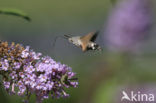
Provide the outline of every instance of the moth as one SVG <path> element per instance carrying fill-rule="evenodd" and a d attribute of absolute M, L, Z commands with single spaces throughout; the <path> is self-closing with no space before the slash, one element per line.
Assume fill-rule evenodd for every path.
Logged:
<path fill-rule="evenodd" d="M 90 50 L 101 50 L 101 48 L 97 43 L 96 45 L 95 41 L 98 35 L 98 32 L 91 32 L 83 36 L 78 36 L 64 35 L 68 40 L 68 41 L 76 46 L 81 48 L 83 52 Z"/>

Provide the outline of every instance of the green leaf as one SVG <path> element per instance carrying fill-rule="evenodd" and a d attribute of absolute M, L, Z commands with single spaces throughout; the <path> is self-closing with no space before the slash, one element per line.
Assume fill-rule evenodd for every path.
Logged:
<path fill-rule="evenodd" d="M 3 14 L 16 16 L 20 17 L 28 21 L 31 21 L 30 17 L 25 13 L 24 12 L 17 9 L 5 8 L 4 9 L 0 9 L 0 14 Z"/>

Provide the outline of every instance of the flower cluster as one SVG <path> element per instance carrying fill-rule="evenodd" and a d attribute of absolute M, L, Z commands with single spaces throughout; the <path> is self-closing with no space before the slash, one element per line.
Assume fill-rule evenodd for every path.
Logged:
<path fill-rule="evenodd" d="M 140 45 L 141 41 L 145 39 L 148 36 L 150 28 L 151 28 L 152 24 L 152 15 L 150 1 L 152 0 L 121 0 L 113 9 L 108 20 L 108 25 L 107 25 L 105 38 L 106 44 L 108 47 L 108 48 L 119 51 L 133 51 Z"/>
<path fill-rule="evenodd" d="M 64 88 L 75 87 L 77 87 L 78 83 L 75 77 L 74 79 L 75 73 L 73 73 L 71 68 L 66 65 L 59 63 L 58 63 L 48 56 L 43 57 L 41 53 L 37 53 L 30 49 L 28 45 L 25 49 L 22 45 L 16 44 L 16 46 L 13 42 L 10 46 L 7 42 L 1 42 L 0 45 L 0 75 L 2 75 L 3 79 L 3 83 L 4 87 L 7 91 L 8 92 L 12 94 L 17 94 L 21 96 L 27 96 L 27 98 L 29 98 L 31 94 L 35 94 L 38 102 L 39 103 L 43 101 L 43 99 L 49 98 L 49 96 L 56 98 L 70 96 L 64 90 Z M 18 89 L 16 91 L 15 87 L 16 88 Z"/>

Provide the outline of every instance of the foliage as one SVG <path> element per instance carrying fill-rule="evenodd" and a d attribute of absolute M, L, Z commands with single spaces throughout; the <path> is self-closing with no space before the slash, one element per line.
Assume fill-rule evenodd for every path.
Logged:
<path fill-rule="evenodd" d="M 20 10 L 16 9 L 6 8 L 2 8 L 4 9 L 0 9 L 0 14 L 11 15 L 15 16 L 20 17 L 28 21 L 31 21 L 31 18 L 24 12 Z"/>

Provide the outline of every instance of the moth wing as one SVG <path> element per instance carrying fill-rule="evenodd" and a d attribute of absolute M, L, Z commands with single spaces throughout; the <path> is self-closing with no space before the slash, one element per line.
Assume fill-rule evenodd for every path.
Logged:
<path fill-rule="evenodd" d="M 82 51 L 86 51 L 87 50 L 87 46 L 89 45 L 82 43 L 81 47 L 82 45 Z"/>
<path fill-rule="evenodd" d="M 83 36 L 82 35 L 80 39 L 82 40 L 80 41 L 87 41 L 85 42 L 93 41 L 93 43 L 96 39 L 99 33 L 98 31 L 94 32 L 91 32 Z"/>
<path fill-rule="evenodd" d="M 80 37 L 80 40 L 84 42 L 84 41 L 89 42 L 92 38 L 94 36 L 95 32 L 91 32 L 85 35 Z"/>
<path fill-rule="evenodd" d="M 94 41 L 96 38 L 98 33 L 96 32 L 92 32 L 88 33 L 88 34 L 81 37 L 80 38 L 80 39 L 82 43 L 82 44 L 81 47 L 82 45 L 82 50 L 85 51 L 87 50 L 88 43 L 91 41 Z"/>
<path fill-rule="evenodd" d="M 91 39 L 91 40 L 93 43 L 96 39 L 99 33 L 99 31 L 95 31 L 97 32 L 94 32 L 94 34 Z"/>

